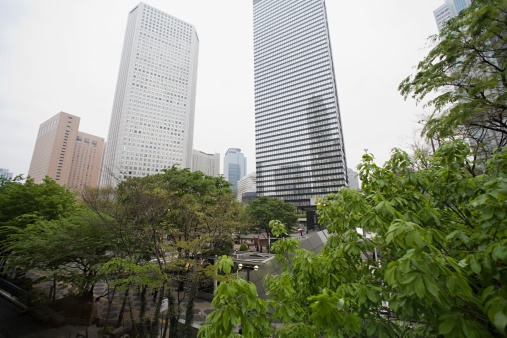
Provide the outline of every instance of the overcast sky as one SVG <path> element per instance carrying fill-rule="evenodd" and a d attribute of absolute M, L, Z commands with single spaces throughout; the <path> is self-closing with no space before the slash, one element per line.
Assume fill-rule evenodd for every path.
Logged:
<path fill-rule="evenodd" d="M 15 174 L 27 175 L 39 126 L 44 121 L 61 111 L 81 117 L 80 131 L 107 138 L 110 117 L 128 13 L 139 1 L 127 0 L 0 0 L 0 168 L 6 168 Z M 327 10 L 348 166 L 353 168 L 357 166 L 365 149 L 374 154 L 377 164 L 384 163 L 393 147 L 408 148 L 412 143 L 419 127 L 417 122 L 424 109 L 410 100 L 405 102 L 397 90 L 398 83 L 414 72 L 414 66 L 429 52 L 428 37 L 437 33 L 433 12 L 444 0 L 327 0 Z M 147 4 L 196 26 L 200 42 L 194 140 L 194 148 L 209 153 L 220 152 L 222 165 L 225 152 L 229 147 L 240 148 L 247 158 L 247 173 L 255 171 L 252 0 L 145 0 Z"/>

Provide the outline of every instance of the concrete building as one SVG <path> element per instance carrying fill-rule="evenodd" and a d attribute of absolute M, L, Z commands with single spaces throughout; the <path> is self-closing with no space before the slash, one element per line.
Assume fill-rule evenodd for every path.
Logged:
<path fill-rule="evenodd" d="M 104 139 L 100 137 L 80 132 L 79 129 L 80 118 L 64 112 L 60 112 L 40 125 L 28 174 L 37 183 L 41 183 L 47 175 L 61 185 L 65 185 L 79 190 L 85 186 L 98 186 L 98 182 L 104 150 Z"/>
<path fill-rule="evenodd" d="M 13 173 L 10 173 L 8 169 L 0 168 L 0 178 L 8 180 L 11 180 L 13 177 Z"/>
<path fill-rule="evenodd" d="M 257 173 L 253 172 L 240 179 L 237 183 L 237 194 L 236 196 L 238 201 L 243 202 L 243 196 L 247 193 L 256 193 L 256 174 Z"/>
<path fill-rule="evenodd" d="M 464 9 L 471 5 L 471 0 L 445 0 L 445 3 L 437 8 L 433 13 L 436 21 L 439 32 L 441 31 L 447 21 L 455 17 Z"/>
<path fill-rule="evenodd" d="M 101 179 L 101 186 L 114 185 L 127 176 L 140 177 L 157 173 L 164 169 L 176 165 L 191 169 L 197 72 L 197 63 L 199 43 L 195 27 L 190 24 L 141 2 L 129 13 L 111 118 Z"/>
<path fill-rule="evenodd" d="M 349 182 L 349 187 L 352 189 L 359 190 L 357 191 L 361 190 L 360 184 L 357 172 L 350 168 L 347 169 Z"/>
<path fill-rule="evenodd" d="M 220 154 L 218 153 L 212 154 L 208 154 L 194 149 L 192 157 L 192 166 L 191 170 L 192 172 L 196 171 L 200 171 L 207 175 L 216 177 L 220 176 Z"/>
<path fill-rule="evenodd" d="M 237 191 L 237 182 L 241 179 L 246 175 L 247 165 L 247 160 L 243 153 L 241 153 L 241 149 L 237 148 L 229 148 L 226 153 L 224 157 L 224 176 L 227 181 L 232 184 L 231 188 L 235 191 Z"/>
<path fill-rule="evenodd" d="M 336 192 L 348 184 L 345 150 L 325 4 L 325 0 L 253 0 L 255 88 L 255 114 L 257 195 L 280 198 L 302 208 L 311 206 L 316 197 Z"/>

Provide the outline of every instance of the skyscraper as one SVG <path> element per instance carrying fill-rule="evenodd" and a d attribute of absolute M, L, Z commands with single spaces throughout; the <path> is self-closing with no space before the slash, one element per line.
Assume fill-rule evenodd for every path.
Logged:
<path fill-rule="evenodd" d="M 191 169 L 197 70 L 197 61 L 199 42 L 194 26 L 140 2 L 129 14 L 111 118 L 101 181 L 101 185 L 112 185 L 128 176 L 137 177 L 155 174 L 174 165 Z"/>
<path fill-rule="evenodd" d="M 229 148 L 226 153 L 224 157 L 224 176 L 227 181 L 232 184 L 231 188 L 235 191 L 237 191 L 237 182 L 241 179 L 246 175 L 246 159 L 244 155 L 239 148 Z"/>
<path fill-rule="evenodd" d="M 41 183 L 47 175 L 60 184 L 77 189 L 81 189 L 86 186 L 94 187 L 98 186 L 104 149 L 104 139 L 100 137 L 78 131 L 81 118 L 64 112 L 60 112 L 40 125 L 28 174 L 37 183 Z"/>
<path fill-rule="evenodd" d="M 336 83 L 324 0 L 253 0 L 254 30 L 255 96 L 255 109 L 257 194 L 265 196 L 277 197 L 301 207 L 308 206 L 316 197 L 335 192 L 347 184 L 347 168 Z"/>
<path fill-rule="evenodd" d="M 444 4 L 440 6 L 433 12 L 434 14 L 437 25 L 439 32 L 442 29 L 446 22 L 452 18 L 457 16 L 461 11 L 471 5 L 471 0 L 445 0 Z"/>

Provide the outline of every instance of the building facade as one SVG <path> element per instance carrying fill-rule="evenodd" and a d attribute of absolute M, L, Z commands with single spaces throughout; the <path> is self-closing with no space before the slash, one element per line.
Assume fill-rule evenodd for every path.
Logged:
<path fill-rule="evenodd" d="M 220 176 L 220 154 L 218 153 L 212 154 L 208 154 L 194 149 L 192 157 L 192 169 L 191 167 L 192 172 L 196 171 L 200 171 L 207 175 L 216 177 Z"/>
<path fill-rule="evenodd" d="M 79 131 L 80 118 L 64 112 L 60 112 L 40 125 L 28 174 L 37 183 L 42 183 L 43 179 L 48 176 L 60 184 L 77 189 L 81 189 L 86 186 L 96 187 L 98 184 L 104 150 L 104 138 L 85 133 Z"/>
<path fill-rule="evenodd" d="M 10 173 L 8 169 L 2 168 L 0 168 L 0 178 L 7 180 L 11 180 L 13 177 L 13 173 Z"/>
<path fill-rule="evenodd" d="M 246 195 L 246 193 L 256 193 L 256 173 L 254 172 L 247 175 L 241 179 L 237 182 L 237 193 L 236 197 L 239 202 L 243 202 L 243 195 Z"/>
<path fill-rule="evenodd" d="M 447 21 L 455 17 L 464 9 L 471 5 L 471 0 L 445 0 L 445 3 L 437 8 L 433 13 L 436 21 L 439 32 L 441 31 Z"/>
<path fill-rule="evenodd" d="M 255 100 L 256 159 L 257 195 L 281 198 L 299 207 L 311 205 L 312 198 L 336 192 L 348 183 L 347 168 L 342 128 L 325 5 L 325 0 L 288 0 L 283 2 L 274 0 L 253 0 L 254 31 Z"/>
<path fill-rule="evenodd" d="M 143 3 L 140 3 L 129 13 L 111 118 L 101 179 L 101 186 L 114 185 L 126 177 L 140 177 L 157 173 L 174 165 L 191 169 L 197 72 L 197 63 L 199 43 L 196 31 L 194 26 Z"/>
<path fill-rule="evenodd" d="M 229 148 L 226 153 L 224 157 L 224 176 L 227 181 L 232 184 L 231 190 L 237 191 L 237 184 L 239 180 L 243 178 L 246 174 L 247 166 L 247 160 L 243 153 L 241 153 L 241 149 L 237 148 Z"/>

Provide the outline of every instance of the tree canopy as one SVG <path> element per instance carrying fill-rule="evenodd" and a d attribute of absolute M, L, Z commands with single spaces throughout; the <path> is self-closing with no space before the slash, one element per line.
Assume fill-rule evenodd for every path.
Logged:
<path fill-rule="evenodd" d="M 296 209 L 292 204 L 287 203 L 280 199 L 262 196 L 253 200 L 246 206 L 245 211 L 249 218 L 253 228 L 263 231 L 270 232 L 269 222 L 273 220 L 278 220 L 287 226 L 288 233 L 294 227 L 298 226 L 298 219 L 296 213 Z"/>
<path fill-rule="evenodd" d="M 473 139 L 477 145 L 498 148 L 507 145 L 507 75 L 506 71 L 507 49 L 507 2 L 500 0 L 474 0 L 469 8 L 462 11 L 459 16 L 450 20 L 444 27 L 439 35 L 431 38 L 435 45 L 428 54 L 417 66 L 416 74 L 408 77 L 400 84 L 399 89 L 404 98 L 411 96 L 421 102 L 427 97 L 431 98 L 426 104 L 435 110 L 428 116 L 422 133 L 433 139 L 446 139 L 458 137 Z"/>
<path fill-rule="evenodd" d="M 269 297 L 268 304 L 273 310 L 268 316 L 270 321 L 279 323 L 274 333 L 276 337 L 342 337 L 351 336 L 374 337 L 499 337 L 507 335 L 507 153 L 498 151 L 487 163 L 487 173 L 473 176 L 463 165 L 470 154 L 470 148 L 462 141 L 443 144 L 433 157 L 413 158 L 401 150 L 394 149 L 390 160 L 382 167 L 375 165 L 371 154 L 365 154 L 358 170 L 364 191 L 344 189 L 323 199 L 318 207 L 319 219 L 329 233 L 328 241 L 320 253 L 299 249 L 293 238 L 273 243 L 273 250 L 286 268 L 281 275 L 266 275 L 265 282 Z M 224 329 L 224 322 L 227 318 L 214 316 L 216 324 L 210 320 L 200 333 L 203 338 Z M 230 283 L 223 291 L 234 295 L 238 290 Z M 273 231 L 284 231 L 277 224 L 273 223 Z"/>

